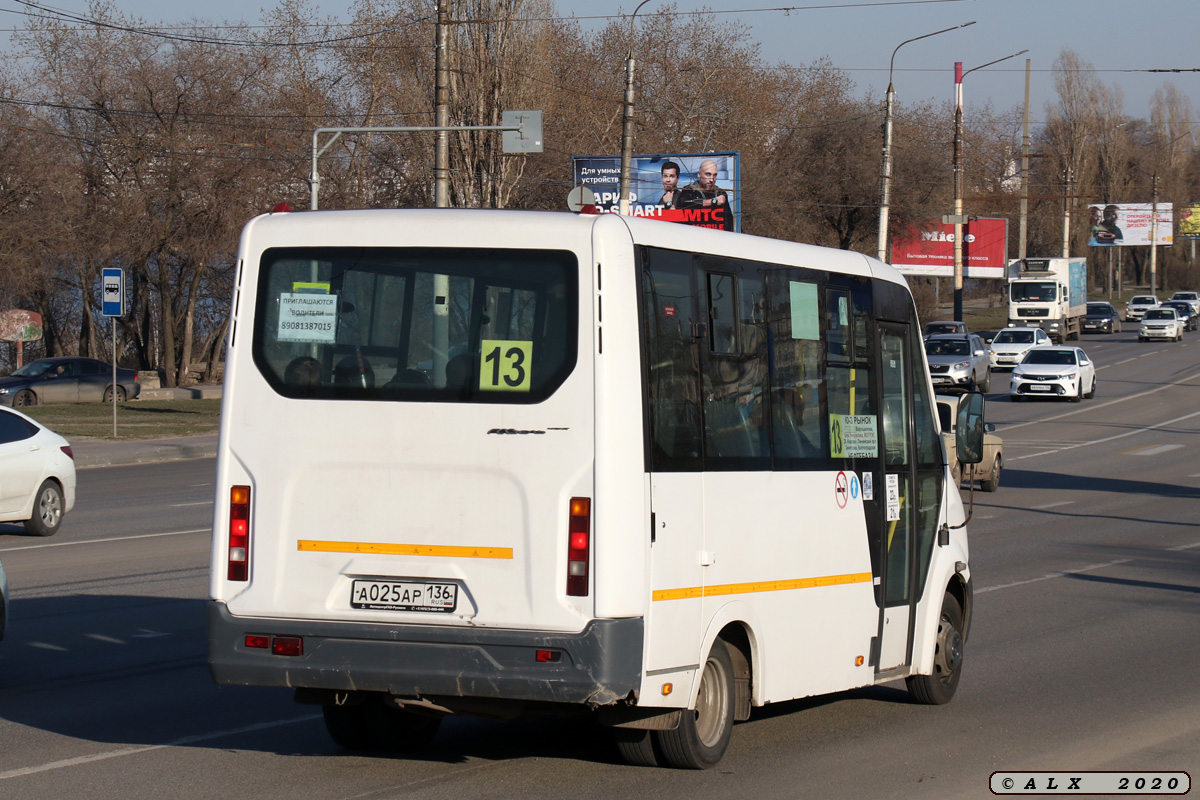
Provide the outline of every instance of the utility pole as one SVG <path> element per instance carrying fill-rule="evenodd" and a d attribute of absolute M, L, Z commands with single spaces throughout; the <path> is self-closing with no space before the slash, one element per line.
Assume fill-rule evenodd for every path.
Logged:
<path fill-rule="evenodd" d="M 1065 180 L 1064 216 L 1063 221 L 1062 244 L 1062 257 L 1066 258 L 1070 256 L 1069 249 L 1070 224 L 1071 212 L 1071 200 L 1073 180 L 1073 172 L 1071 167 L 1067 166 L 1064 174 Z"/>
<path fill-rule="evenodd" d="M 449 66 L 448 61 L 450 0 L 438 0 L 437 13 L 435 58 L 435 128 L 445 128 L 449 126 L 448 89 Z M 449 171 L 448 130 L 438 130 L 435 134 L 435 208 L 449 208 Z"/>
<path fill-rule="evenodd" d="M 963 318 L 963 254 L 962 250 L 963 220 L 963 171 L 962 158 L 963 116 L 963 100 L 962 83 L 963 77 L 962 62 L 955 62 L 955 121 L 953 150 L 954 219 L 954 319 L 961 322 Z"/>
<path fill-rule="evenodd" d="M 626 68 L 626 83 L 624 103 L 620 178 L 619 183 L 619 214 L 628 215 L 630 208 L 630 175 L 633 149 L 634 79 L 636 64 L 634 49 L 635 28 L 634 23 L 638 11 L 650 0 L 642 0 L 632 13 L 630 25 L 630 40 Z"/>
<path fill-rule="evenodd" d="M 1026 59 L 1024 110 L 1020 191 L 1021 195 L 1020 204 L 1018 258 L 1024 260 L 1027 254 L 1028 196 L 1029 176 L 1030 124 L 1030 87 L 1031 59 Z"/>
<path fill-rule="evenodd" d="M 1152 213 L 1150 237 L 1150 293 L 1156 296 L 1156 256 L 1158 243 L 1157 238 L 1157 209 L 1158 187 L 1158 176 L 1156 171 L 1152 179 Z"/>

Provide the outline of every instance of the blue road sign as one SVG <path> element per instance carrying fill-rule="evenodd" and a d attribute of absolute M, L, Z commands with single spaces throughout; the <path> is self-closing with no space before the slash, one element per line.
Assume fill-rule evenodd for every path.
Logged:
<path fill-rule="evenodd" d="M 103 291 L 102 314 L 107 317 L 122 317 L 124 313 L 124 299 L 123 270 L 119 268 L 104 268 L 102 272 Z"/>

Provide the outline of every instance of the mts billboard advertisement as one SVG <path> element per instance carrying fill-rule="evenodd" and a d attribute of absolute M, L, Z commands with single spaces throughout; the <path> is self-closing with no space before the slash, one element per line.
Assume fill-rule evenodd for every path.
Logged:
<path fill-rule="evenodd" d="M 908 275 L 954 277 L 955 225 L 931 222 L 924 230 L 906 230 L 892 238 L 892 264 L 901 272 Z M 982 218 L 971 220 L 963 227 L 963 243 L 962 252 L 963 274 L 965 278 L 986 278 L 1007 279 L 1007 219 Z"/>
<path fill-rule="evenodd" d="M 630 215 L 683 223 L 695 226 L 740 231 L 740 155 L 735 152 L 722 153 L 644 155 L 632 157 L 630 173 Z M 587 187 L 596 195 L 596 210 L 608 213 L 619 212 L 621 160 L 619 156 L 572 156 L 573 185 Z"/>
<path fill-rule="evenodd" d="M 1153 232 L 1159 245 L 1173 245 L 1173 208 L 1171 203 L 1159 203 L 1155 205 L 1144 203 L 1140 204 L 1089 204 L 1088 235 L 1088 244 L 1092 246 L 1116 246 L 1151 245 L 1152 215 L 1157 212 L 1157 227 Z"/>

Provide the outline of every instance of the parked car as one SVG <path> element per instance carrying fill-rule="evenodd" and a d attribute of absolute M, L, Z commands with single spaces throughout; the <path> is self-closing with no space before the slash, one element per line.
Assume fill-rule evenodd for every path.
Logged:
<path fill-rule="evenodd" d="M 986 393 L 990 387 L 990 356 L 981 338 L 974 334 L 936 334 L 925 339 L 925 347 L 932 382 L 935 387 L 943 389 L 958 389 L 966 391 L 977 388 Z"/>
<path fill-rule="evenodd" d="M 0 404 L 13 407 L 31 406 L 41 404 L 103 401 L 112 402 L 113 374 L 112 365 L 95 359 L 82 357 L 53 357 L 36 360 L 0 379 Z M 141 390 L 136 371 L 123 368 L 117 368 L 116 400 L 120 402 L 137 398 Z"/>
<path fill-rule="evenodd" d="M 995 427 L 993 423 L 985 423 L 984 448 L 982 461 L 974 467 L 974 475 L 983 491 L 995 492 L 999 487 L 1003 458 L 1003 443 L 1001 438 L 994 433 Z M 962 469 L 957 459 L 956 440 L 956 425 L 958 408 L 963 396 L 938 395 L 935 397 L 946 455 L 952 476 L 958 484 L 963 480 Z"/>
<path fill-rule="evenodd" d="M 1125 319 L 1128 321 L 1136 321 L 1141 319 L 1144 314 L 1148 309 L 1155 308 L 1161 303 L 1155 295 L 1139 295 L 1133 297 L 1127 302 L 1125 312 Z"/>
<path fill-rule="evenodd" d="M 1096 376 L 1094 363 L 1080 347 L 1042 346 L 1029 350 L 1012 374 L 1010 385 L 1010 398 L 1014 403 L 1030 396 L 1049 396 L 1064 397 L 1076 402 L 1093 397 L 1096 390 Z"/>
<path fill-rule="evenodd" d="M 1183 322 L 1185 331 L 1192 330 L 1196 330 L 1200 323 L 1200 315 L 1193 311 L 1191 304 L 1185 301 L 1175 300 L 1167 300 L 1159 308 L 1172 308 Z"/>
<path fill-rule="evenodd" d="M 1139 341 L 1146 341 L 1152 339 L 1167 339 L 1175 341 L 1181 340 L 1184 332 L 1184 323 L 1173 308 L 1165 307 L 1158 307 L 1146 311 L 1139 327 L 1138 336 Z"/>
<path fill-rule="evenodd" d="M 1188 303 L 1191 306 L 1193 315 L 1200 315 L 1200 293 L 1193 291 L 1178 291 L 1173 294 L 1169 301 L 1180 301 Z"/>
<path fill-rule="evenodd" d="M 1026 352 L 1033 347 L 1052 344 L 1049 337 L 1041 328 L 1018 327 L 1004 328 L 996 334 L 989 346 L 991 365 L 993 369 L 1013 369 L 1021 360 Z"/>
<path fill-rule="evenodd" d="M 1 641 L 4 637 L 7 626 L 8 614 L 8 596 L 7 579 L 1 562 L 0 565 L 0 639 Z"/>
<path fill-rule="evenodd" d="M 50 536 L 57 532 L 65 515 L 73 509 L 76 492 L 76 476 L 73 451 L 66 439 L 18 411 L 0 407 L 0 522 L 22 522 L 29 533 L 39 536 Z"/>
<path fill-rule="evenodd" d="M 1121 332 L 1121 323 L 1120 316 L 1111 303 L 1100 301 L 1087 303 L 1086 312 L 1081 324 L 1081 332 L 1105 332 L 1111 334 Z"/>
<path fill-rule="evenodd" d="M 942 334 L 950 334 L 967 335 L 969 332 L 965 322 L 957 321 L 935 321 L 927 323 L 924 327 L 923 338 L 929 338 L 930 336 Z"/>

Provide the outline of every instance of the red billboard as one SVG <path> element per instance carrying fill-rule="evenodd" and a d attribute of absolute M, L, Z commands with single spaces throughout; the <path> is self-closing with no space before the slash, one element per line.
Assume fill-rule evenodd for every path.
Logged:
<path fill-rule="evenodd" d="M 899 233 L 892 240 L 892 263 L 901 273 L 913 275 L 954 277 L 954 224 L 932 223 L 923 230 L 910 230 Z M 1007 259 L 1007 220 L 995 218 L 971 219 L 963 228 L 962 260 L 964 277 L 1005 279 Z"/>

